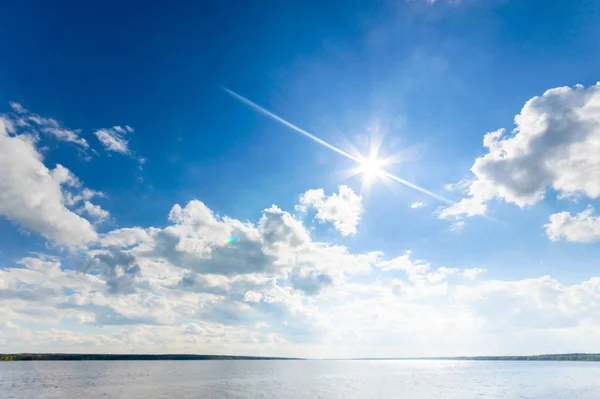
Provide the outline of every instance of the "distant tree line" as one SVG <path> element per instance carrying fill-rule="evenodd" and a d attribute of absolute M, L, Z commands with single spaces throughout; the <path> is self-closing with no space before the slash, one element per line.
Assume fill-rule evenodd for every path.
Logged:
<path fill-rule="evenodd" d="M 243 356 L 211 355 L 175 354 L 72 354 L 50 353 L 37 354 L 35 353 L 21 353 L 17 354 L 0 354 L 0 361 L 41 361 L 48 360 L 73 361 L 90 360 L 94 361 L 107 360 L 208 360 L 301 360 L 297 358 L 265 357 Z M 600 354 L 576 353 L 569 354 L 555 354 L 524 356 L 486 356 L 464 357 L 439 357 L 417 358 L 372 359 L 354 359 L 357 360 L 399 360 L 403 359 L 440 360 L 461 360 L 484 361 L 600 361 Z"/>
<path fill-rule="evenodd" d="M 600 361 L 600 354 L 576 353 L 569 354 L 552 354 L 542 355 L 520 356 L 488 356 L 466 357 L 453 358 L 458 360 L 462 359 L 467 360 L 486 360 L 490 361 L 495 360 L 518 361 Z"/>
<path fill-rule="evenodd" d="M 539 355 L 517 356 L 477 356 L 469 357 L 465 356 L 457 357 L 422 357 L 400 358 L 396 358 L 378 359 L 381 360 L 458 360 L 481 361 L 600 361 L 600 354 L 584 353 L 572 353 L 568 354 L 549 354 Z M 379 360 L 376 358 L 362 358 L 357 360 Z"/>
<path fill-rule="evenodd" d="M 73 354 L 51 353 L 35 354 L 37 353 L 20 353 L 18 354 L 0 354 L 0 361 L 38 361 L 51 360 L 72 361 L 91 360 L 95 361 L 100 360 L 189 360 L 268 360 L 287 359 L 289 358 L 266 357 L 235 356 L 213 355 L 168 354 Z"/>

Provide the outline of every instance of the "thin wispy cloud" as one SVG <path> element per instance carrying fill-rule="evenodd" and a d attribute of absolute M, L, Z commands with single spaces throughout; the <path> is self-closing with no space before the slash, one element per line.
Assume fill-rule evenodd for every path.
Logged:
<path fill-rule="evenodd" d="M 86 140 L 80 136 L 80 130 L 74 130 L 62 127 L 58 121 L 52 118 L 43 117 L 35 113 L 31 112 L 19 103 L 13 102 L 9 102 L 12 111 L 16 113 L 13 119 L 14 125 L 24 128 L 34 129 L 46 135 L 51 136 L 60 141 L 69 142 L 76 145 L 84 151 L 88 149 L 89 146 Z"/>
<path fill-rule="evenodd" d="M 119 153 L 125 155 L 130 155 L 129 142 L 128 138 L 126 136 L 127 133 L 133 133 L 133 128 L 126 129 L 120 126 L 114 126 L 110 128 L 99 129 L 93 133 L 98 139 L 105 149 L 106 151 Z"/>
<path fill-rule="evenodd" d="M 128 135 L 134 134 L 134 130 L 130 125 L 125 125 L 124 127 L 116 125 L 110 128 L 97 129 L 94 134 L 107 152 L 113 152 L 133 158 L 138 161 L 138 170 L 142 171 L 147 159 L 136 155 L 130 148 L 129 144 L 130 144 Z"/>
<path fill-rule="evenodd" d="M 416 209 L 424 207 L 426 205 L 425 203 L 420 201 L 416 201 L 411 204 L 411 209 Z"/>

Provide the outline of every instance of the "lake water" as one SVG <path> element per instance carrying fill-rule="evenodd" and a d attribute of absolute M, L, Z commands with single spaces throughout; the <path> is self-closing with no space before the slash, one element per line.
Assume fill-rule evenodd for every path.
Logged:
<path fill-rule="evenodd" d="M 489 398 L 600 399 L 600 363 L 558 362 L 410 361 L 401 360 L 395 361 L 308 361 L 144 361 L 8 362 L 0 363 L 0 398 L 142 398 L 146 399 L 163 398 L 399 398 L 405 399 L 442 398 Z"/>

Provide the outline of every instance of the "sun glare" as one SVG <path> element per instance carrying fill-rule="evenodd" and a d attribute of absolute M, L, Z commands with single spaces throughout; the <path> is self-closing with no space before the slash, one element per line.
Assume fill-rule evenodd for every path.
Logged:
<path fill-rule="evenodd" d="M 383 173 L 381 167 L 383 166 L 381 160 L 375 157 L 370 157 L 362 160 L 359 166 L 359 172 L 362 176 L 363 180 L 367 183 L 371 183 L 379 176 Z"/>
<path fill-rule="evenodd" d="M 385 169 L 386 166 L 399 162 L 399 155 L 385 158 L 379 157 L 380 141 L 371 139 L 368 155 L 363 155 L 356 148 L 352 146 L 350 152 L 357 163 L 356 167 L 349 170 L 343 176 L 347 178 L 354 176 L 359 176 L 362 182 L 361 194 L 367 194 L 374 183 L 378 180 L 388 184 L 390 175 Z"/>

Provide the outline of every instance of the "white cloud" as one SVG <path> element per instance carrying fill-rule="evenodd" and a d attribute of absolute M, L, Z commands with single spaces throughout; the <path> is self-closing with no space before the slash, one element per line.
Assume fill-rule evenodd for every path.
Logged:
<path fill-rule="evenodd" d="M 80 131 L 76 130 L 71 130 L 60 126 L 59 122 L 54 119 L 42 117 L 40 115 L 30 112 L 19 103 L 9 102 L 10 105 L 13 111 L 17 113 L 17 117 L 12 119 L 16 125 L 24 128 L 29 127 L 32 122 L 34 124 L 38 131 L 51 136 L 58 140 L 73 143 L 85 150 L 89 147 L 87 141 L 79 136 Z"/>
<path fill-rule="evenodd" d="M 455 222 L 450 226 L 450 230 L 453 232 L 459 232 L 463 230 L 465 226 L 465 222 L 460 220 Z"/>
<path fill-rule="evenodd" d="M 103 289 L 103 284 L 95 276 L 79 274 L 72 270 L 63 270 L 59 259 L 45 256 L 41 256 L 37 258 L 30 257 L 21 259 L 18 263 L 23 267 L 19 268 L 0 269 L 0 296 L 3 302 L 15 312 L 19 314 L 18 318 L 26 318 L 33 313 L 31 308 L 40 307 L 45 308 L 50 307 L 65 300 L 62 289 L 65 287 L 77 292 L 89 292 Z"/>
<path fill-rule="evenodd" d="M 563 212 L 551 215 L 549 224 L 544 225 L 547 236 L 553 241 L 557 241 L 562 238 L 572 242 L 590 243 L 600 241 L 600 217 L 596 216 L 592 216 L 594 209 L 590 206 L 585 210 L 574 216 L 567 212 Z"/>
<path fill-rule="evenodd" d="M 10 136 L 5 120 L 0 117 L 0 167 L 3 176 L 0 180 L 0 214 L 13 221 L 28 230 L 36 231 L 57 244 L 70 246 L 84 244 L 97 238 L 93 227 L 87 220 L 72 212 L 66 207 L 61 185 L 74 186 L 80 185 L 78 179 L 67 169 L 58 164 L 53 170 L 49 170 L 43 163 L 42 155 L 38 152 L 29 136 L 25 135 Z"/>
<path fill-rule="evenodd" d="M 28 112 L 21 104 L 14 102 L 9 102 L 9 104 L 13 111 L 19 114 L 23 114 Z"/>
<path fill-rule="evenodd" d="M 148 238 L 144 242 L 133 249 L 134 253 L 148 258 L 163 260 L 180 267 L 187 268 L 200 273 L 209 273 L 229 275 L 273 271 L 278 268 L 273 262 L 274 258 L 264 248 L 259 231 L 254 225 L 226 217 L 222 218 L 217 216 L 201 201 L 194 200 L 189 202 L 184 208 L 177 204 L 169 212 L 169 220 L 174 223 L 163 229 L 151 228 L 146 230 Z M 228 245 L 223 242 L 230 237 L 234 237 L 234 241 Z"/>
<path fill-rule="evenodd" d="M 308 232 L 301 223 L 290 214 L 275 206 L 265 209 L 257 225 L 227 217 L 218 217 L 201 201 L 193 200 L 184 207 L 176 204 L 169 213 L 169 220 L 174 223 L 164 228 L 128 228 L 116 230 L 100 236 L 98 243 L 104 247 L 112 245 L 130 248 L 129 252 L 142 264 L 147 260 L 166 263 L 185 270 L 191 270 L 197 273 L 231 276 L 243 274 L 253 275 L 257 273 L 285 277 L 295 268 L 295 285 L 300 286 L 313 278 L 327 285 L 330 279 L 342 279 L 344 275 L 367 273 L 371 270 L 371 264 L 377 261 L 379 254 L 373 253 L 353 255 L 345 247 L 312 241 Z"/>
<path fill-rule="evenodd" d="M 319 273 L 316 269 L 300 268 L 295 270 L 289 277 L 291 285 L 294 289 L 300 290 L 309 295 L 315 295 L 320 293 L 323 288 L 332 284 L 334 279 L 329 275 L 324 273 Z"/>
<path fill-rule="evenodd" d="M 440 267 L 435 272 L 427 274 L 427 281 L 430 283 L 437 283 L 441 282 L 445 280 L 449 277 L 460 273 L 460 270 L 458 268 Z"/>
<path fill-rule="evenodd" d="M 412 260 L 411 257 L 412 252 L 408 249 L 404 254 L 390 260 L 380 261 L 375 265 L 385 272 L 400 270 L 404 271 L 409 281 L 416 284 L 437 284 L 443 282 L 449 278 L 449 277 L 461 274 L 461 270 L 457 268 L 441 267 L 434 271 L 430 271 L 431 267 L 430 263 L 422 260 Z"/>
<path fill-rule="evenodd" d="M 100 236 L 99 240 L 99 244 L 104 247 L 112 246 L 123 247 L 127 247 L 132 245 L 136 245 L 145 241 L 149 238 L 148 232 L 144 229 L 140 227 L 134 227 L 132 228 L 125 228 L 114 230 Z"/>
<path fill-rule="evenodd" d="M 426 205 L 425 203 L 420 201 L 416 201 L 416 202 L 411 203 L 411 209 L 416 209 L 424 207 Z"/>
<path fill-rule="evenodd" d="M 338 192 L 326 197 L 323 189 L 312 189 L 300 196 L 299 204 L 296 210 L 305 211 L 311 206 L 318 211 L 315 218 L 323 222 L 332 222 L 337 230 L 344 236 L 355 234 L 363 210 L 362 203 L 362 197 L 354 193 L 352 189 L 344 185 L 338 187 Z"/>
<path fill-rule="evenodd" d="M 256 303 L 260 302 L 263 298 L 263 296 L 261 293 L 252 291 L 247 291 L 244 295 L 244 299 L 242 299 L 246 302 L 251 302 Z"/>
<path fill-rule="evenodd" d="M 57 164 L 55 168 L 50 172 L 51 176 L 56 183 L 62 185 L 73 187 L 79 187 L 81 184 L 76 176 L 72 173 L 66 168 L 59 164 Z"/>
<path fill-rule="evenodd" d="M 468 197 L 439 213 L 441 218 L 479 215 L 486 213 L 488 200 L 499 199 L 523 207 L 535 204 L 543 199 L 549 186 L 563 196 L 581 194 L 597 199 L 600 195 L 600 115 L 598 109 L 600 102 L 600 83 L 586 89 L 582 86 L 553 88 L 529 100 L 515 119 L 516 129 L 508 136 L 503 129 L 486 134 L 482 142 L 489 152 L 476 160 L 471 170 L 474 175 L 468 189 Z"/>
<path fill-rule="evenodd" d="M 46 127 L 41 129 L 43 132 L 53 136 L 57 139 L 62 141 L 71 142 L 77 144 L 85 149 L 89 147 L 86 140 L 78 136 L 79 132 L 73 131 L 68 129 L 56 127 Z"/>
<path fill-rule="evenodd" d="M 64 195 L 65 204 L 69 206 L 73 206 L 84 200 L 86 201 L 96 197 L 104 198 L 105 197 L 104 193 L 86 188 L 85 188 L 79 193 L 75 194 L 68 192 L 63 193 Z"/>
<path fill-rule="evenodd" d="M 462 303 L 471 307 L 475 313 L 486 320 L 485 328 L 494 331 L 538 329 L 566 328 L 593 321 L 598 317 L 600 308 L 600 279 L 596 277 L 578 284 L 566 286 L 548 276 L 538 278 L 515 281 L 481 281 L 476 285 L 459 287 L 456 296 Z"/>
<path fill-rule="evenodd" d="M 315 241 L 300 220 L 275 205 L 264 210 L 256 223 L 218 215 L 198 199 L 171 208 L 166 226 L 122 228 L 97 235 L 88 221 L 92 233 L 87 246 L 69 254 L 69 264 L 78 268 L 71 271 L 61 259 L 41 256 L 22 259 L 19 267 L 0 268 L 0 345 L 8 351 L 85 351 L 91 344 L 98 352 L 113 351 L 159 352 L 163 351 L 255 354 L 258 346 L 263 354 L 301 356 L 410 356 L 540 352 L 547 344 L 557 348 L 571 348 L 576 336 L 578 345 L 600 344 L 596 333 L 600 312 L 600 279 L 594 278 L 570 286 L 548 277 L 515 281 L 479 280 L 483 268 L 434 267 L 427 261 L 414 259 L 410 251 L 390 260 L 380 251 L 353 253 L 345 246 Z M 89 200 L 103 194 L 84 188 L 78 178 L 64 167 L 46 168 L 33 142 L 22 136 L 0 135 L 0 167 L 14 175 L 11 185 L 0 179 L 0 208 L 4 215 L 5 194 L 18 182 L 30 180 L 30 174 L 42 179 L 25 193 L 60 205 L 69 213 L 67 206 L 89 208 L 85 213 L 102 215 L 102 208 L 95 208 Z M 327 198 L 322 190 L 309 190 L 300 206 L 320 205 L 327 215 L 340 204 L 325 206 L 329 198 L 344 196 L 340 193 Z M 26 219 L 38 211 L 30 206 L 20 217 Z M 544 335 L 544 340 L 525 337 L 521 334 Z M 85 325 L 85 334 L 79 333 L 74 323 Z M 45 223 L 59 223 L 45 215 Z M 43 228 L 37 229 L 56 242 Z M 591 211 L 580 219 L 592 219 Z M 324 220 L 336 223 L 330 216 Z"/>
<path fill-rule="evenodd" d="M 265 274 L 227 275 L 197 274 L 168 263 L 151 261 L 135 251 L 111 248 L 90 253 L 98 270 L 92 275 L 63 269 L 58 258 L 26 258 L 21 262 L 24 268 L 0 268 L 0 341 L 7 351 L 32 350 L 60 351 L 66 349 L 77 351 L 92 343 L 98 352 L 134 347 L 136 352 L 168 351 L 219 351 L 221 341 L 229 353 L 256 354 L 256 345 L 261 343 L 261 353 L 295 356 L 428 356 L 492 353 L 536 353 L 551 345 L 556 352 L 572 347 L 573 337 L 580 336 L 578 349 L 592 346 L 598 341 L 591 332 L 598 328 L 600 312 L 600 278 L 595 278 L 572 285 L 565 285 L 549 277 L 512 281 L 460 279 L 479 274 L 481 269 L 432 268 L 427 262 L 410 260 L 408 253 L 390 261 L 376 260 L 382 254 L 370 255 L 370 261 L 391 272 L 399 270 L 407 271 L 406 279 L 372 279 L 340 284 L 325 281 L 317 271 L 300 270 L 280 278 Z M 198 221 L 196 213 L 204 213 L 200 207 L 180 211 L 189 215 L 175 220 Z M 87 326 L 85 338 L 71 329 L 74 321 Z M 527 339 L 521 334 L 530 334 L 537 339 Z"/>
<path fill-rule="evenodd" d="M 273 252 L 280 250 L 287 250 L 301 247 L 311 240 L 308 233 L 300 221 L 296 220 L 292 215 L 282 210 L 274 205 L 270 208 L 265 210 L 258 224 L 258 230 L 266 247 Z"/>
<path fill-rule="evenodd" d="M 93 204 L 86 200 L 81 208 L 76 211 L 79 213 L 85 213 L 94 219 L 97 223 L 101 223 L 107 220 L 110 215 L 109 212 L 103 209 L 98 205 Z"/>
<path fill-rule="evenodd" d="M 120 153 L 124 155 L 129 155 L 132 153 L 128 147 L 129 142 L 125 135 L 128 133 L 133 133 L 133 129 L 128 126 L 125 129 L 119 126 L 115 126 L 111 128 L 100 129 L 94 132 L 94 133 L 98 139 L 102 144 L 107 151 L 115 152 Z"/>
<path fill-rule="evenodd" d="M 481 274 L 487 271 L 483 268 L 472 268 L 470 269 L 465 269 L 462 274 L 463 276 L 471 279 L 475 279 Z"/>
<path fill-rule="evenodd" d="M 408 249 L 404 254 L 391 260 L 387 261 L 383 261 L 378 264 L 382 271 L 400 270 L 409 271 L 414 270 L 418 270 L 424 272 L 429 269 L 429 265 L 426 261 L 418 260 L 413 261 L 410 258 L 412 252 Z"/>

